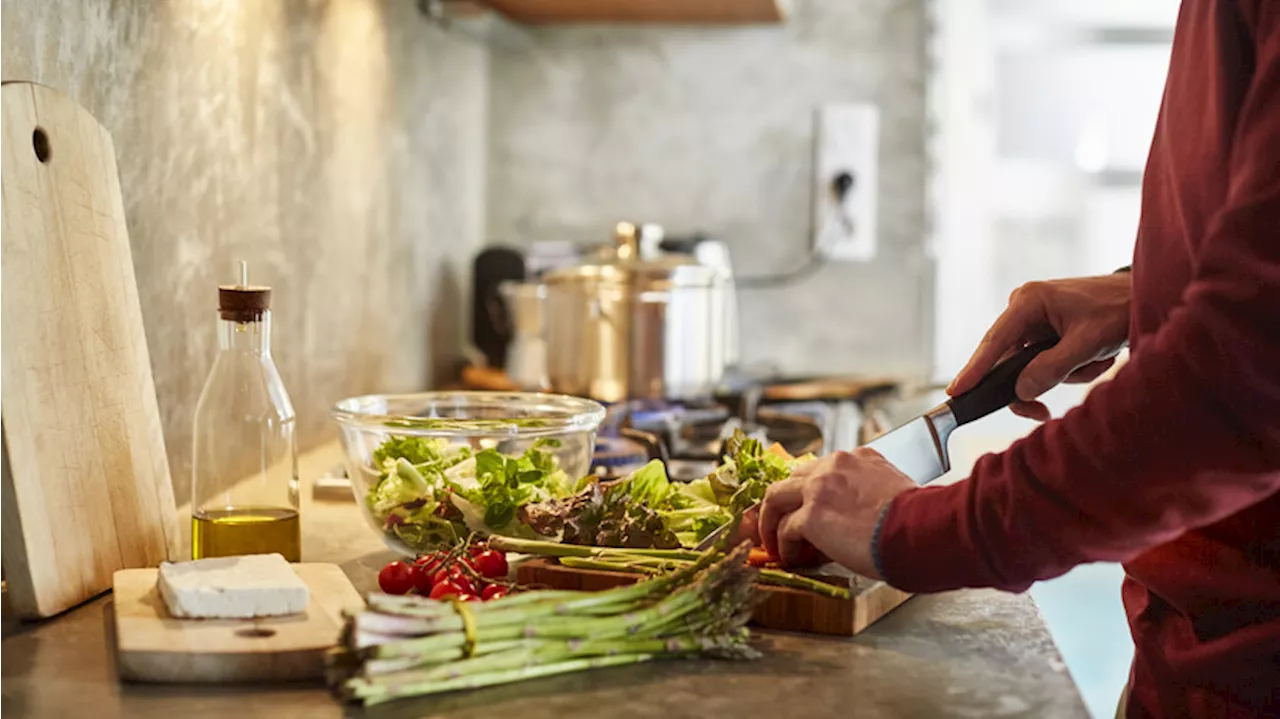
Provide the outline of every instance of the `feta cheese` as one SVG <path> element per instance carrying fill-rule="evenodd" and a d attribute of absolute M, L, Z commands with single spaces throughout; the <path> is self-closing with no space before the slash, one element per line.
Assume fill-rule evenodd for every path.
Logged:
<path fill-rule="evenodd" d="M 183 618 L 250 618 L 288 615 L 303 612 L 310 601 L 309 589 L 279 553 L 202 559 L 178 563 L 162 562 L 159 568 L 157 586 L 172 616 Z"/>

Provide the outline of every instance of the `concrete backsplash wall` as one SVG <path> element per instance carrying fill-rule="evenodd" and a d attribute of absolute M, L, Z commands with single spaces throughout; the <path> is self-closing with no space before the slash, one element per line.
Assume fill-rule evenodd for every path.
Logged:
<path fill-rule="evenodd" d="M 36 81 L 64 91 L 92 112 L 114 137 L 146 329 L 177 496 L 189 498 L 191 423 L 194 406 L 215 352 L 216 284 L 232 279 L 235 259 L 249 260 L 252 279 L 274 286 L 274 354 L 298 412 L 302 447 L 336 437 L 326 412 L 336 399 L 358 392 L 422 388 L 439 365 L 461 352 L 470 260 L 482 242 L 487 64 L 485 47 L 428 26 L 411 1 L 345 0 L 278 2 L 3 0 L 3 79 Z"/>
<path fill-rule="evenodd" d="M 820 102 L 873 101 L 882 107 L 879 256 L 871 264 L 830 266 L 796 286 L 742 294 L 744 359 L 778 364 L 789 372 L 925 372 L 929 359 L 932 268 L 925 255 L 924 3 L 919 0 L 800 0 L 784 26 L 733 29 L 604 27 L 522 29 L 524 42 L 487 48 L 464 34 L 444 33 L 425 22 L 411 0 L 165 1 L 3 0 L 3 79 L 39 81 L 72 95 L 113 134 L 146 327 L 177 496 L 189 495 L 191 418 L 215 349 L 216 284 L 231 279 L 235 259 L 248 260 L 253 279 L 274 286 L 275 355 L 298 412 L 303 449 L 334 437 L 326 412 L 334 400 L 359 392 L 423 388 L 463 349 L 470 259 L 485 242 L 606 239 L 613 222 L 624 218 L 661 222 L 672 232 L 703 230 L 730 241 L 740 275 L 774 272 L 800 264 L 808 247 L 812 112 Z"/>
<path fill-rule="evenodd" d="M 659 222 L 672 233 L 702 230 L 729 243 L 740 275 L 777 272 L 801 264 L 809 247 L 813 114 L 816 105 L 836 101 L 869 101 L 881 107 L 878 257 L 868 264 L 833 264 L 798 285 L 741 293 L 743 354 L 746 361 L 771 362 L 792 373 L 895 372 L 927 375 L 931 355 L 933 268 L 926 254 L 925 62 L 926 10 L 923 0 L 799 0 L 788 23 L 778 27 L 712 28 L 561 27 L 529 30 L 530 42 L 491 55 L 487 233 L 490 240 L 518 245 L 542 239 L 607 242 L 613 222 L 622 219 Z"/>

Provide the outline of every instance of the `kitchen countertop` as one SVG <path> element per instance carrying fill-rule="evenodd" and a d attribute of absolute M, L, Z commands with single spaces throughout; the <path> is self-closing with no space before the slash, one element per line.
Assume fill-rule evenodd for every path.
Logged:
<path fill-rule="evenodd" d="M 914 597 L 853 640 L 757 631 L 764 658 L 755 662 L 672 661 L 580 673 L 452 695 L 401 701 L 365 711 L 339 705 L 318 685 L 281 685 L 262 687 L 126 685 L 117 682 L 108 632 L 110 594 L 42 623 L 16 623 L 4 607 L 2 712 L 8 716 L 55 717 L 203 717 L 256 716 L 317 718 L 346 716 L 474 718 L 509 715 L 525 719 L 594 717 L 606 706 L 610 717 L 648 718 L 741 716 L 978 717 L 1088 717 L 1088 713 L 1031 597 L 983 589 Z M 361 592 L 373 588 L 377 569 L 392 558 L 349 500 L 312 500 L 307 492 L 303 502 L 303 560 L 339 562 Z M 303 478 L 316 477 L 339 457 L 332 445 L 299 458 Z"/>

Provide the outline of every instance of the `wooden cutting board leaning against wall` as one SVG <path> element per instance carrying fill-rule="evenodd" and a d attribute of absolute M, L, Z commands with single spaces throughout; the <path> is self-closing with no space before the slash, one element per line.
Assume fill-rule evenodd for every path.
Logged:
<path fill-rule="evenodd" d="M 32 83 L 5 83 L 0 90 L 3 101 L 3 225 L 0 287 L 3 317 L 3 351 L 0 396 L 3 430 L 3 562 L 11 604 L 21 617 L 49 617 L 111 588 L 113 572 L 121 568 L 154 566 L 176 556 L 180 535 L 124 215 L 111 135 L 83 108 L 56 90 Z"/>

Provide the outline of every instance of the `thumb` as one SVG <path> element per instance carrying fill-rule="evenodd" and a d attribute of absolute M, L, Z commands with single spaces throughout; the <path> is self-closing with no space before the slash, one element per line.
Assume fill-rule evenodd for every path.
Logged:
<path fill-rule="evenodd" d="M 1020 374 L 1016 387 L 1016 394 L 1020 400 L 1031 401 L 1063 381 L 1076 369 L 1094 358 L 1092 350 L 1095 343 L 1087 341 L 1078 334 L 1068 335 L 1055 345 L 1034 358 Z"/>

